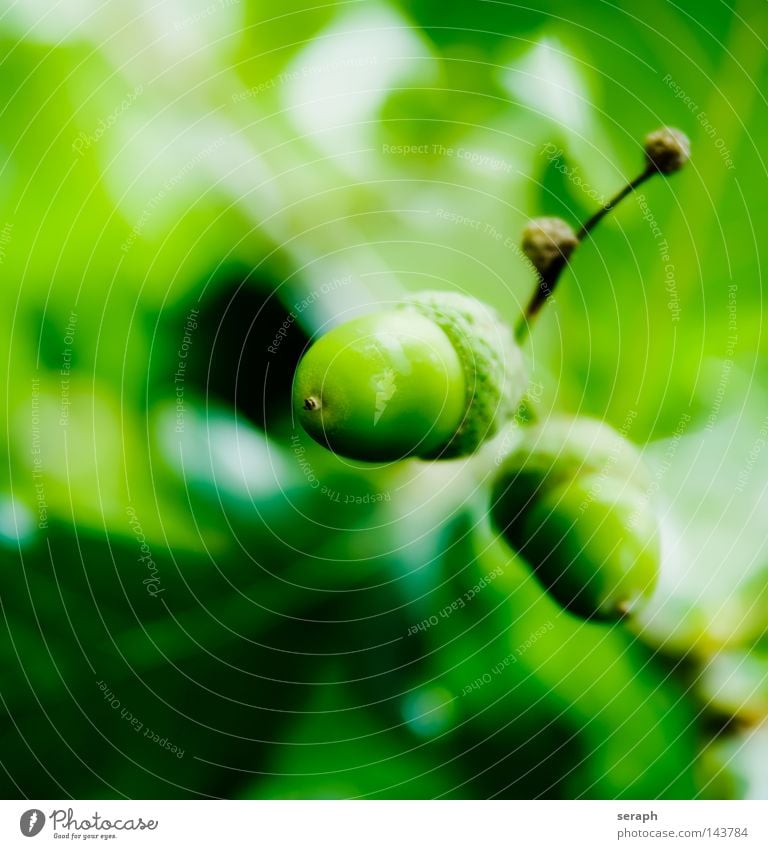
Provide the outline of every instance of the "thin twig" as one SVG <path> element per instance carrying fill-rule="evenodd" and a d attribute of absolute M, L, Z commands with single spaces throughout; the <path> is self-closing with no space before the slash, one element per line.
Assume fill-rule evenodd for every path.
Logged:
<path fill-rule="evenodd" d="M 518 342 L 522 342 L 528 334 L 533 321 L 543 306 L 551 297 L 560 279 L 562 272 L 568 264 L 573 251 L 569 249 L 568 253 L 562 253 L 554 258 L 543 272 L 538 272 L 537 284 L 528 304 L 515 329 L 515 336 Z M 649 164 L 639 175 L 628 183 L 613 197 L 609 200 L 581 226 L 577 233 L 577 244 L 582 242 L 607 214 L 611 212 L 617 205 L 651 177 L 659 172 L 655 166 Z"/>

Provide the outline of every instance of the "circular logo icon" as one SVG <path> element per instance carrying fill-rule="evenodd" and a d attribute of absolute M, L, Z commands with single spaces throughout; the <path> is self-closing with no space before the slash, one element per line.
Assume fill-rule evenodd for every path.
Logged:
<path fill-rule="evenodd" d="M 45 825 L 45 815 L 40 809 L 31 809 L 26 811 L 21 815 L 20 822 L 20 829 L 23 835 L 30 837 L 38 835 Z"/>

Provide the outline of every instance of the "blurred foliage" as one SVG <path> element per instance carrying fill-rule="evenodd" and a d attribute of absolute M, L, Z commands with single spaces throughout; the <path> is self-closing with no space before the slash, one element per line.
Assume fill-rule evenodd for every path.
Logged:
<path fill-rule="evenodd" d="M 0 21 L 4 96 L 0 129 L 0 342 L 7 367 L 2 404 L 6 465 L 0 474 L 1 788 L 10 797 L 676 797 L 766 794 L 756 751 L 765 749 L 766 542 L 759 518 L 765 512 L 766 398 L 761 259 L 768 125 L 765 9 L 759 0 L 714 4 L 649 0 L 643 5 L 545 1 L 531 8 L 487 0 L 450 4 L 421 0 L 272 5 L 245 0 L 50 4 L 29 0 L 7 7 Z M 307 341 L 331 323 L 424 286 L 470 292 L 515 320 L 533 285 L 516 245 L 528 216 L 557 213 L 575 223 L 639 169 L 641 136 L 665 122 L 689 133 L 695 155 L 684 174 L 650 185 L 583 246 L 526 350 L 542 416 L 554 409 L 604 418 L 646 449 L 667 544 L 660 594 L 634 630 L 580 622 L 559 610 L 520 563 L 485 537 L 483 493 L 494 449 L 475 461 L 382 468 L 345 464 L 294 431 L 289 402 L 293 369 Z M 439 613 L 496 567 L 504 577 L 448 617 Z M 513 654 L 502 675 L 489 671 Z"/>

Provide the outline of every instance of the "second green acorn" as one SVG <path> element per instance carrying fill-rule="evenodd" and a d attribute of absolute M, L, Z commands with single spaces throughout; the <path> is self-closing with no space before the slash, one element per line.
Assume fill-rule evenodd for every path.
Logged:
<path fill-rule="evenodd" d="M 310 436 L 336 453 L 356 460 L 393 461 L 408 457 L 449 458 L 471 454 L 515 413 L 525 390 L 525 373 L 521 354 L 507 326 L 490 307 L 472 298 L 452 293 L 428 291 L 414 295 L 386 309 L 356 318 L 332 329 L 309 349 L 298 366 L 294 384 L 294 409 L 301 424 Z"/>
<path fill-rule="evenodd" d="M 656 584 L 660 565 L 660 547 L 657 520 L 647 497 L 651 482 L 636 450 L 624 437 L 602 422 L 581 418 L 555 417 L 525 431 L 519 444 L 503 460 L 494 481 L 491 512 L 493 523 L 515 550 L 527 560 L 546 589 L 565 608 L 582 617 L 610 619 L 631 614 L 648 599 Z"/>

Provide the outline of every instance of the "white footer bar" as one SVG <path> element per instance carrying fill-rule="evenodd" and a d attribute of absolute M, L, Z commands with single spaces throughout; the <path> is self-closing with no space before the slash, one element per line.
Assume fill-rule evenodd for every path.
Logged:
<path fill-rule="evenodd" d="M 414 847 L 449 849 L 543 848 L 592 849 L 620 846 L 694 846 L 768 848 L 768 803 L 763 802 L 463 801 L 76 801 L 0 801 L 0 847 L 111 845 L 122 847 L 215 847 L 221 849 L 232 847 L 295 847 L 321 849 L 407 849 Z"/>

